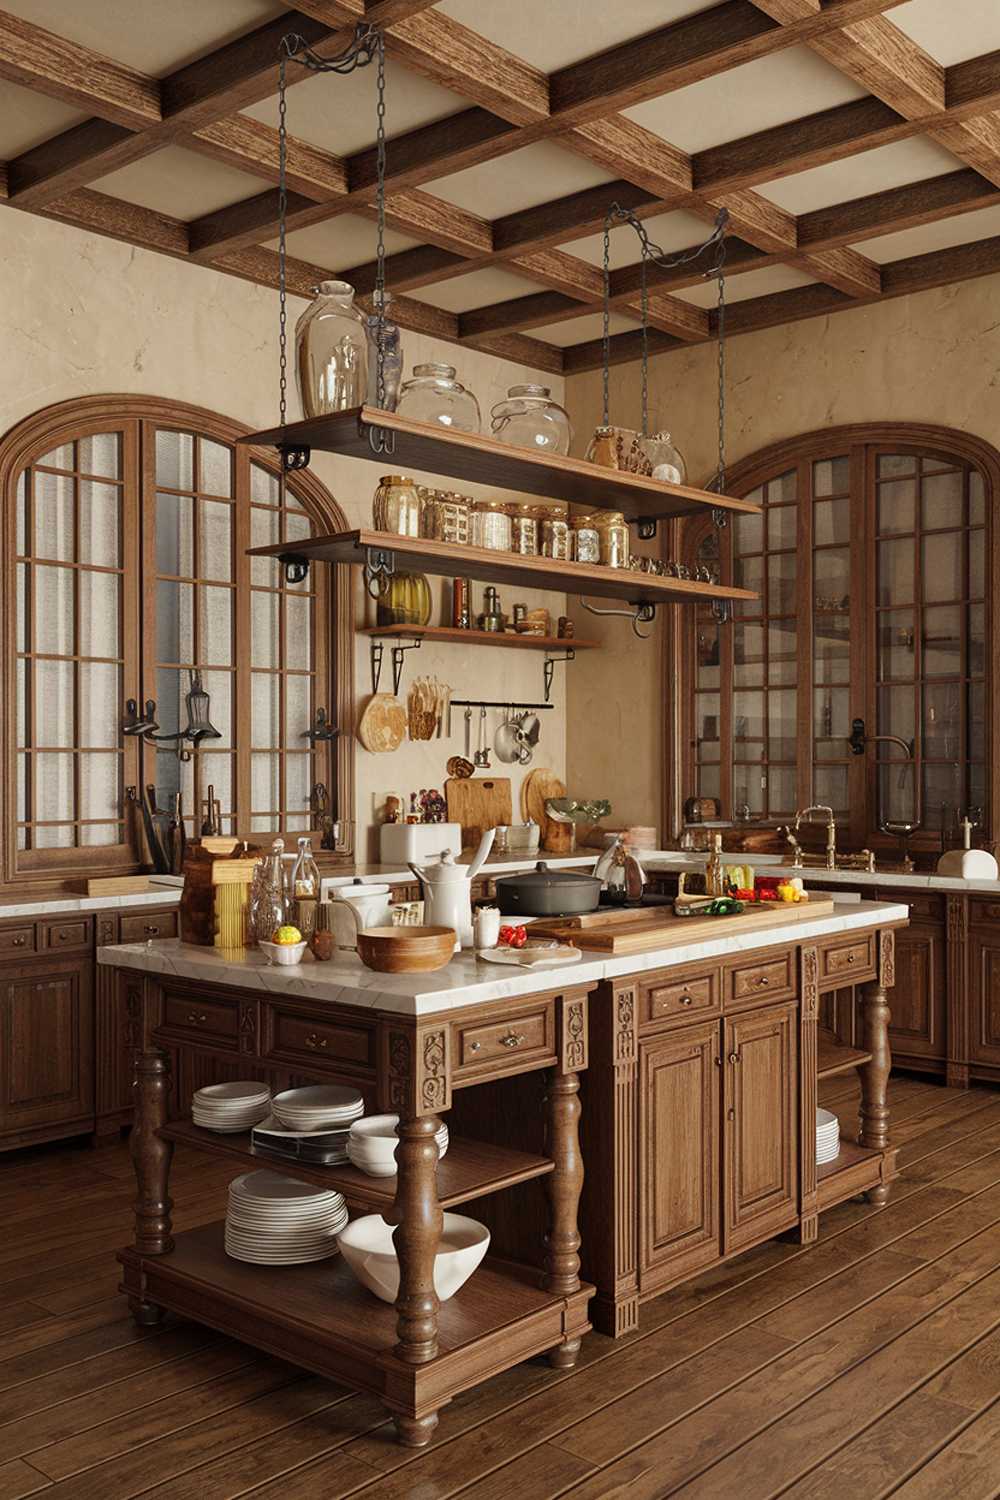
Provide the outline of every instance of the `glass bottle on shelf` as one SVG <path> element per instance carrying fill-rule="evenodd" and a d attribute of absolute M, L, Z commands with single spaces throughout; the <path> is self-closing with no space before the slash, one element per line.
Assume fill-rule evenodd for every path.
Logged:
<path fill-rule="evenodd" d="M 548 454 L 568 455 L 572 437 L 572 427 L 567 412 L 552 398 L 550 388 L 535 384 L 519 384 L 509 388 L 507 399 L 492 407 L 491 422 L 493 436 L 506 444 Z"/>
<path fill-rule="evenodd" d="M 270 941 L 275 931 L 284 924 L 287 912 L 284 865 L 284 842 L 281 838 L 274 840 L 266 865 L 266 872 L 260 896 L 256 925 L 257 941 Z"/>
<path fill-rule="evenodd" d="M 474 394 L 456 380 L 456 367 L 436 362 L 414 365 L 412 378 L 402 384 L 396 409 L 399 414 L 417 421 L 440 425 L 450 430 L 477 433 L 481 431 L 481 417 L 479 404 Z"/>
<path fill-rule="evenodd" d="M 310 418 L 363 405 L 368 391 L 368 339 L 364 316 L 354 304 L 354 288 L 347 282 L 331 280 L 320 283 L 313 301 L 298 319 L 295 329 L 296 377 L 299 399 L 303 417 Z"/>
<path fill-rule="evenodd" d="M 395 411 L 398 403 L 402 374 L 402 348 L 400 328 L 388 315 L 392 299 L 392 293 L 384 292 L 383 299 L 382 347 L 383 351 L 383 400 L 378 399 L 378 355 L 379 321 L 377 311 L 368 314 L 365 321 L 368 349 L 368 376 L 367 405 L 389 411 Z"/>
<path fill-rule="evenodd" d="M 718 897 L 726 895 L 725 888 L 724 870 L 722 858 L 722 837 L 721 833 L 716 832 L 711 835 L 712 841 L 711 850 L 705 872 L 705 884 L 706 894 L 710 897 Z"/>

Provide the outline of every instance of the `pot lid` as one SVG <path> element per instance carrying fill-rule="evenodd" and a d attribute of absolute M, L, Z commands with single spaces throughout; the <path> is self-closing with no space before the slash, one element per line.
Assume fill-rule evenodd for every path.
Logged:
<path fill-rule="evenodd" d="M 533 871 L 515 875 L 502 877 L 496 881 L 497 885 L 512 886 L 527 889 L 548 890 L 571 886 L 583 882 L 592 883 L 596 880 L 594 876 L 563 870 L 552 870 L 545 861 L 539 861 Z"/>

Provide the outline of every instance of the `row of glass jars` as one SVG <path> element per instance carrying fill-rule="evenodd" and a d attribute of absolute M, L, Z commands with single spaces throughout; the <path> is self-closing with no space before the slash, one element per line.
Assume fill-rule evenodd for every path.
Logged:
<path fill-rule="evenodd" d="M 381 478 L 373 503 L 373 524 L 379 531 L 514 554 L 624 568 L 629 566 L 629 531 L 622 513 L 609 511 L 569 517 L 566 506 L 555 503 L 506 502 L 496 499 L 475 500 L 455 492 L 428 489 L 407 476 L 387 475 Z"/>

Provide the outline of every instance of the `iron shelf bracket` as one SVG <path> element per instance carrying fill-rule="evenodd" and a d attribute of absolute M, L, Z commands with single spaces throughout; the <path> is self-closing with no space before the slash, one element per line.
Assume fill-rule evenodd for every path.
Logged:
<path fill-rule="evenodd" d="M 719 529 L 727 527 L 729 523 L 729 513 L 725 508 L 716 506 L 712 508 L 712 517 L 714 525 Z"/>
<path fill-rule="evenodd" d="M 637 520 L 636 524 L 638 537 L 643 540 L 654 540 L 657 534 L 659 517 L 645 517 Z"/>
<path fill-rule="evenodd" d="M 314 723 L 309 729 L 303 732 L 303 737 L 307 738 L 311 743 L 331 741 L 339 736 L 340 730 L 328 720 L 325 708 L 319 707 L 316 711 Z"/>
<path fill-rule="evenodd" d="M 395 455 L 396 449 L 396 433 L 378 424 L 369 424 L 359 421 L 359 430 L 363 436 L 366 432 L 369 446 L 373 455 L 377 457 L 390 457 Z"/>
<path fill-rule="evenodd" d="M 395 573 L 395 555 L 387 549 L 366 547 L 364 551 L 363 573 L 366 591 L 372 599 L 376 599 L 380 596 L 383 583 Z"/>
<path fill-rule="evenodd" d="M 423 638 L 414 638 L 410 645 L 393 644 L 391 651 L 391 659 L 394 696 L 398 694 L 403 669 L 405 652 L 421 648 Z M 370 642 L 372 694 L 378 694 L 384 653 L 384 640 L 375 636 Z"/>
<path fill-rule="evenodd" d="M 543 668 L 544 698 L 547 705 L 550 700 L 555 665 L 560 662 L 570 662 L 575 660 L 575 650 L 571 648 L 561 655 L 556 655 L 546 652 Z"/>
<path fill-rule="evenodd" d="M 303 583 L 308 578 L 310 567 L 310 560 L 294 554 L 282 554 L 279 559 L 283 569 L 285 582 L 290 585 L 297 585 Z"/>
<path fill-rule="evenodd" d="M 303 471 L 309 467 L 311 460 L 311 448 L 306 444 L 279 447 L 282 469 L 286 473 Z"/>
<path fill-rule="evenodd" d="M 582 608 L 597 616 L 615 616 L 625 618 L 630 621 L 634 634 L 641 640 L 649 639 L 649 635 L 639 630 L 639 624 L 653 624 L 655 620 L 657 606 L 655 601 L 629 601 L 630 609 L 607 609 L 594 606 L 581 596 L 580 601 Z"/>

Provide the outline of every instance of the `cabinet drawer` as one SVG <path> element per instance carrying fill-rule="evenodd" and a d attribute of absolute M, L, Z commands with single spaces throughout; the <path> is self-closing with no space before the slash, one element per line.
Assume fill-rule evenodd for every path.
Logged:
<path fill-rule="evenodd" d="M 265 1023 L 266 1042 L 264 1056 L 277 1059 L 324 1064 L 347 1064 L 362 1068 L 375 1068 L 375 1027 L 342 1020 L 320 1019 L 292 1006 L 268 1005 Z"/>
<path fill-rule="evenodd" d="M 969 919 L 972 926 L 984 925 L 993 926 L 1000 922 L 1000 901 L 973 898 L 969 904 Z"/>
<path fill-rule="evenodd" d="M 455 1023 L 452 1030 L 453 1054 L 457 1074 L 485 1071 L 491 1073 L 504 1071 L 508 1066 L 520 1071 L 526 1058 L 533 1061 L 554 1059 L 555 1044 L 554 1009 L 552 1003 L 534 1005 L 512 1013 L 500 1021 Z"/>
<path fill-rule="evenodd" d="M 188 1040 L 196 1035 L 216 1045 L 235 1047 L 238 1039 L 239 1023 L 239 1002 L 167 994 L 163 1001 L 162 1029 Z"/>
<path fill-rule="evenodd" d="M 643 998 L 642 1019 L 650 1022 L 681 1018 L 700 1017 L 720 1010 L 720 975 L 718 969 L 681 980 L 672 980 L 668 983 L 654 983 L 642 987 Z"/>
<path fill-rule="evenodd" d="M 851 984 L 858 979 L 870 977 L 875 967 L 874 938 L 867 936 L 840 943 L 823 949 L 821 953 L 821 979 L 837 978 Z"/>
<path fill-rule="evenodd" d="M 885 889 L 879 888 L 873 898 L 880 901 L 888 901 L 908 906 L 911 921 L 926 921 L 943 922 L 946 918 L 946 902 L 944 897 L 933 893 L 919 893 L 906 889 Z"/>
<path fill-rule="evenodd" d="M 32 923 L 21 927 L 12 927 L 0 930 L 0 953 L 30 953 L 35 951 L 35 930 Z"/>
<path fill-rule="evenodd" d="M 178 912 L 172 911 L 158 914 L 122 916 L 120 924 L 120 942 L 125 943 L 143 942 L 149 939 L 172 938 L 178 935 Z"/>
<path fill-rule="evenodd" d="M 70 951 L 84 949 L 90 947 L 91 925 L 87 919 L 62 922 L 50 922 L 43 924 L 44 946 L 50 950 Z"/>
<path fill-rule="evenodd" d="M 782 999 L 795 994 L 796 988 L 794 961 L 794 953 L 786 953 L 775 957 L 732 967 L 727 971 L 726 992 L 727 1001 L 737 1006 L 774 999 Z"/>

